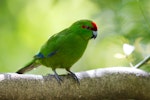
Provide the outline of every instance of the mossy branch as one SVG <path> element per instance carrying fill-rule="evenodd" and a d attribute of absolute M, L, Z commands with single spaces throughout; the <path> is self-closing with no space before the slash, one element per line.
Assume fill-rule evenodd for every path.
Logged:
<path fill-rule="evenodd" d="M 139 69 L 132 68 L 126 67 L 115 67 L 111 68 L 106 68 L 91 70 L 85 72 L 81 72 L 77 73 L 76 74 L 80 81 L 80 85 L 76 83 L 70 75 L 60 75 L 63 80 L 63 81 L 61 85 L 57 82 L 53 75 L 45 76 L 38 75 L 24 74 L 22 75 L 14 73 L 6 73 L 0 74 L 0 100 L 55 100 L 59 99 L 64 100 L 68 99 L 69 100 L 75 99 L 82 100 L 86 100 L 84 99 L 91 100 L 97 99 L 101 100 L 105 99 L 112 100 L 125 100 L 129 99 L 140 100 L 150 100 L 150 74 L 146 72 Z"/>

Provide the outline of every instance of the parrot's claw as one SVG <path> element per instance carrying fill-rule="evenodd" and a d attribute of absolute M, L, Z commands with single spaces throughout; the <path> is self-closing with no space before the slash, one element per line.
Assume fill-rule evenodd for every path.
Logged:
<path fill-rule="evenodd" d="M 63 81 L 59 76 L 55 70 L 52 71 L 54 71 L 54 75 L 58 83 L 61 85 L 62 80 Z"/>
<path fill-rule="evenodd" d="M 70 74 L 75 80 L 80 86 L 80 81 L 79 80 L 75 74 L 69 70 L 67 70 Z"/>
<path fill-rule="evenodd" d="M 55 74 L 55 77 L 58 83 L 61 84 L 62 80 L 63 81 L 59 76 Z"/>

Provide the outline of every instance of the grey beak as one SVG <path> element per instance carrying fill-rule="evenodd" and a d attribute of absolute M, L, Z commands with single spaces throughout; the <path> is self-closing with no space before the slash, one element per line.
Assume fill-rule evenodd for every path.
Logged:
<path fill-rule="evenodd" d="M 97 36 L 97 31 L 93 31 L 93 34 L 91 38 L 94 38 L 94 40 Z"/>

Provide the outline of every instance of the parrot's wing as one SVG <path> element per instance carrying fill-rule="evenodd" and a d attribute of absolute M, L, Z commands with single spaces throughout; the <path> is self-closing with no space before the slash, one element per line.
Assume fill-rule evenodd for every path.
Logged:
<path fill-rule="evenodd" d="M 59 50 L 61 46 L 64 42 L 64 40 L 65 40 L 67 36 L 68 30 L 66 30 L 68 29 L 64 30 L 57 34 L 55 34 L 49 38 L 49 39 L 42 47 L 39 53 L 37 55 L 33 56 L 38 59 L 39 58 L 45 58 L 50 57 L 56 54 Z"/>

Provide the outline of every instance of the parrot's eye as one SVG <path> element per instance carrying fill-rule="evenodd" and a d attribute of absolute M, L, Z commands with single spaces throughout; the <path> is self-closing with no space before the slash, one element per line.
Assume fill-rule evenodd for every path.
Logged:
<path fill-rule="evenodd" d="M 84 25 L 81 27 L 89 30 L 92 30 L 92 28 L 88 26 L 84 26 Z"/>
<path fill-rule="evenodd" d="M 89 25 L 88 27 L 87 25 L 87 29 L 90 29 Z"/>

